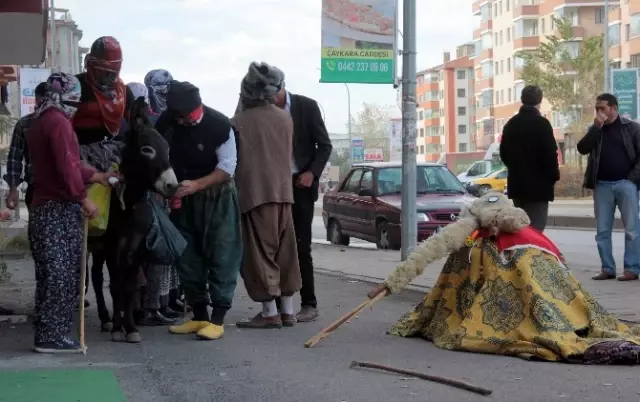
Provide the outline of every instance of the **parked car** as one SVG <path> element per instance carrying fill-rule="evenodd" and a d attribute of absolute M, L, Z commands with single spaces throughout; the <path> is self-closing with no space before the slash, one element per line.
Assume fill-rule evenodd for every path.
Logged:
<path fill-rule="evenodd" d="M 401 197 L 402 177 L 401 164 L 397 162 L 379 162 L 354 165 L 334 191 L 325 193 L 323 201 L 323 218 L 327 233 L 327 240 L 336 245 L 349 245 L 350 236 L 375 243 L 379 249 L 401 249 Z M 419 163 L 417 167 L 417 196 L 418 240 L 422 241 L 443 227 L 456 221 L 462 206 L 473 200 L 453 173 L 445 166 L 438 164 Z"/>
<path fill-rule="evenodd" d="M 473 195 L 479 197 L 491 191 L 503 192 L 507 183 L 507 178 L 508 174 L 507 169 L 502 169 L 491 173 L 483 177 L 472 180 L 465 186 L 468 192 Z"/>

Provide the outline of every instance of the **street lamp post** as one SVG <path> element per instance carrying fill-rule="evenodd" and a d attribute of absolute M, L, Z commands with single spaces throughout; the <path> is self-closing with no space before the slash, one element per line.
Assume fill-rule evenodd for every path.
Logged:
<path fill-rule="evenodd" d="M 604 47 L 603 51 L 604 65 L 604 85 L 603 89 L 607 94 L 610 90 L 610 76 L 609 53 L 609 28 L 608 30 L 609 0 L 604 0 L 604 38 Z"/>
<path fill-rule="evenodd" d="M 401 260 L 405 260 L 417 244 L 416 178 L 417 174 L 416 157 L 416 131 L 417 111 L 416 92 L 417 88 L 416 67 L 416 0 L 403 0 L 403 43 L 402 110 L 402 198 L 401 251 Z"/>
<path fill-rule="evenodd" d="M 351 101 L 350 90 L 349 86 L 345 83 L 344 84 L 347 91 L 348 103 L 348 128 L 349 150 L 349 166 L 353 165 L 352 144 L 352 124 L 351 105 Z"/>

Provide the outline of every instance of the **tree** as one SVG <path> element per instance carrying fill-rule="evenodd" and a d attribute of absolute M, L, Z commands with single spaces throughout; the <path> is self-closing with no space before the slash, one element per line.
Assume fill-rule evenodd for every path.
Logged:
<path fill-rule="evenodd" d="M 383 149 L 384 160 L 388 161 L 390 157 L 389 140 L 389 133 L 391 121 L 390 113 L 391 107 L 372 104 L 365 102 L 360 112 L 354 117 L 352 117 L 352 128 L 351 126 L 352 137 L 359 137 L 364 139 L 364 144 L 365 148 Z"/>
<path fill-rule="evenodd" d="M 519 52 L 518 56 L 524 60 L 524 67 L 520 75 L 526 84 L 539 86 L 543 91 L 544 97 L 551 105 L 553 111 L 560 113 L 566 122 L 565 143 L 565 163 L 582 168 L 582 158 L 578 155 L 575 145 L 593 119 L 593 110 L 596 96 L 603 91 L 604 74 L 603 35 L 587 37 L 576 43 L 571 20 L 553 18 L 557 31 L 548 37 L 536 50 Z M 577 47 L 571 48 L 574 43 Z"/>

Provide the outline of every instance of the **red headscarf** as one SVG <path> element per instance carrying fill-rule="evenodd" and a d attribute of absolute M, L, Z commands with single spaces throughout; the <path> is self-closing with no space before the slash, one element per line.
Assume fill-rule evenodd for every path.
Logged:
<path fill-rule="evenodd" d="M 125 110 L 126 96 L 126 86 L 123 81 L 119 78 L 122 62 L 122 51 L 119 43 L 114 37 L 106 36 L 96 40 L 92 46 L 90 53 L 85 57 L 86 75 L 87 82 L 96 98 L 105 126 L 112 135 L 117 135 L 120 129 Z"/>

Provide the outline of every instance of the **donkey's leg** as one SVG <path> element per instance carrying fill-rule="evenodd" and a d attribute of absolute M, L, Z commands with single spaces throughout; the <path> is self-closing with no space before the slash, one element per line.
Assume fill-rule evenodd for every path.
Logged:
<path fill-rule="evenodd" d="M 106 254 L 106 264 L 109 272 L 110 280 L 110 286 L 109 286 L 113 304 L 113 322 L 111 332 L 113 341 L 123 341 L 124 338 L 123 331 L 122 312 L 124 308 L 123 297 L 122 292 L 124 288 L 123 285 L 123 274 L 121 271 L 121 264 L 118 263 L 117 253 L 112 250 L 112 251 Z"/>
<path fill-rule="evenodd" d="M 96 250 L 91 253 L 92 257 L 91 277 L 96 298 L 98 313 L 101 323 L 101 330 L 104 332 L 110 332 L 113 326 L 111 318 L 104 296 L 104 281 L 103 268 L 105 264 L 105 254 L 106 250 L 103 248 L 99 250 Z"/>

